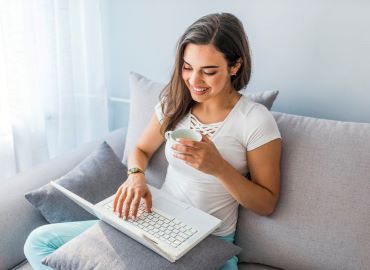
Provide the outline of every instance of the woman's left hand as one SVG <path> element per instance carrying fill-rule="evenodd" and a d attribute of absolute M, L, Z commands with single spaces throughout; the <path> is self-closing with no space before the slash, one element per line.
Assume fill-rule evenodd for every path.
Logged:
<path fill-rule="evenodd" d="M 184 160 L 186 164 L 205 173 L 213 175 L 217 175 L 221 169 L 222 165 L 225 161 L 220 154 L 214 144 L 207 136 L 202 134 L 202 139 L 200 142 L 189 140 L 183 139 L 179 139 L 177 145 L 176 143 L 171 148 L 181 153 L 174 153 L 174 157 Z"/>

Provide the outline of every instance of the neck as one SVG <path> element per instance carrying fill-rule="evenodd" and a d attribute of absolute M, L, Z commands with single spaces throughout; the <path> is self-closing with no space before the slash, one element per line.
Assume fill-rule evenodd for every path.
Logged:
<path fill-rule="evenodd" d="M 239 99 L 241 95 L 237 91 L 233 90 L 231 93 L 227 93 L 224 95 L 212 98 L 212 99 L 198 104 L 197 106 L 199 110 L 205 113 L 210 114 L 218 112 L 225 110 L 229 110 L 232 109 Z"/>

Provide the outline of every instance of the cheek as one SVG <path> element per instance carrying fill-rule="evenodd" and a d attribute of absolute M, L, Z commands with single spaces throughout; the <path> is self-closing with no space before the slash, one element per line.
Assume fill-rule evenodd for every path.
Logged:
<path fill-rule="evenodd" d="M 189 72 L 185 70 L 183 70 L 182 73 L 182 78 L 185 82 L 186 84 L 187 82 L 188 81 L 190 76 L 190 72 Z"/>
<path fill-rule="evenodd" d="M 208 82 L 209 85 L 211 85 L 216 88 L 223 88 L 224 86 L 227 82 L 227 78 L 224 76 L 216 76 L 209 78 L 207 82 Z"/>

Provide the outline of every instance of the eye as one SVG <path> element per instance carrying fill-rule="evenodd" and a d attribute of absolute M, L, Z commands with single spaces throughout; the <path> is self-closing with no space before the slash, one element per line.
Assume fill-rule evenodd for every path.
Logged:
<path fill-rule="evenodd" d="M 218 72 L 208 72 L 204 71 L 203 73 L 207 76 L 211 76 L 216 74 Z"/>
<path fill-rule="evenodd" d="M 192 70 L 192 68 L 188 66 L 185 66 L 184 64 L 183 69 L 186 70 Z"/>

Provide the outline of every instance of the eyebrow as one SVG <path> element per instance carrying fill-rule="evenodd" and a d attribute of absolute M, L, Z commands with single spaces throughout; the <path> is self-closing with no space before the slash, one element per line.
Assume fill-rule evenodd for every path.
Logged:
<path fill-rule="evenodd" d="M 219 66 L 214 65 L 210 65 L 208 66 L 204 66 L 200 68 L 219 68 Z M 191 66 L 190 64 L 183 59 L 184 63 L 185 63 Z"/>

